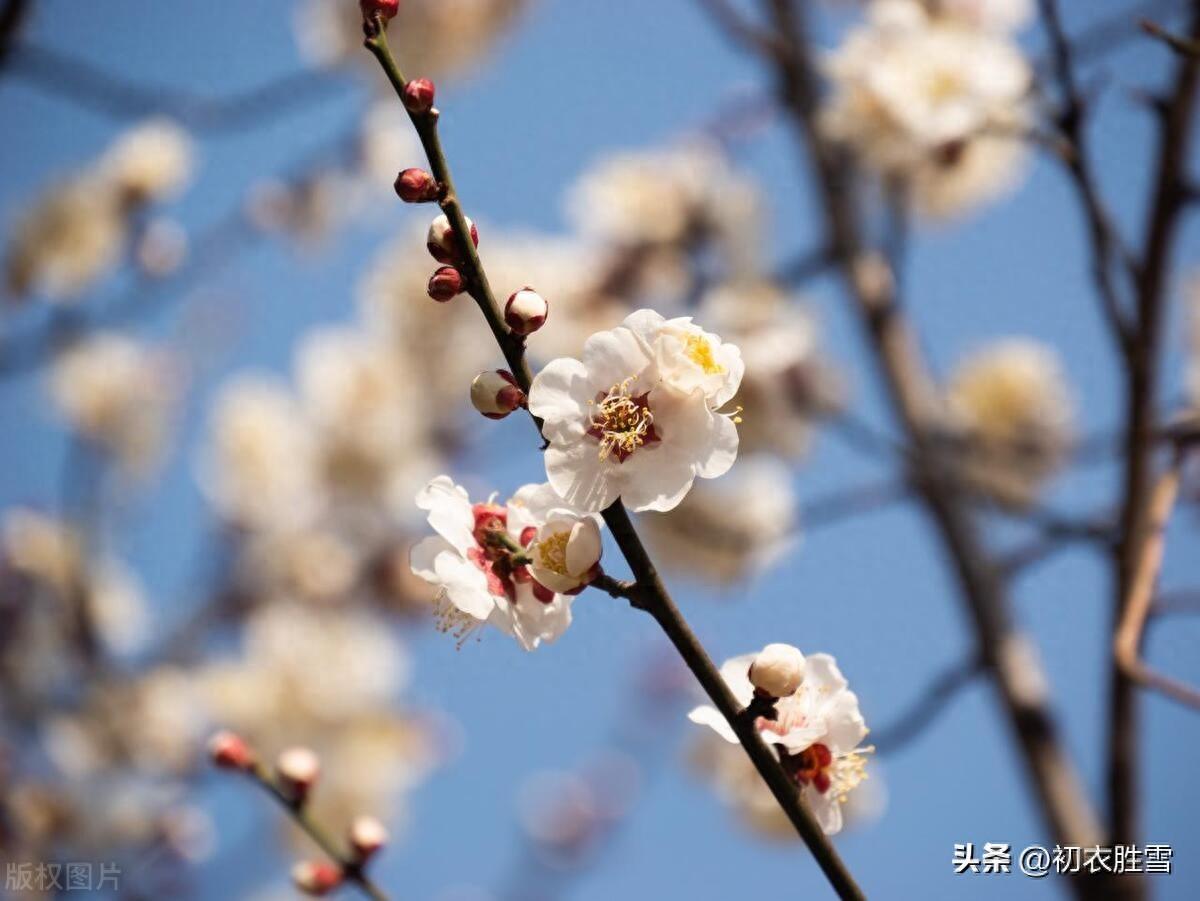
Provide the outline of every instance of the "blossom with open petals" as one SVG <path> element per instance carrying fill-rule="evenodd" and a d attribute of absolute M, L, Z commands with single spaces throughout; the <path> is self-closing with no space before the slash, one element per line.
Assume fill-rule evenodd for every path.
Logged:
<path fill-rule="evenodd" d="M 737 455 L 738 435 L 733 418 L 714 413 L 714 402 L 735 392 L 740 374 L 710 386 L 701 367 L 689 372 L 679 359 L 687 353 L 663 345 L 679 341 L 676 332 L 646 340 L 654 314 L 639 310 L 617 328 L 596 333 L 585 342 L 582 359 L 562 358 L 551 361 L 534 379 L 528 398 L 529 411 L 544 420 L 543 433 L 549 444 L 545 454 L 548 481 L 567 502 L 584 511 L 600 511 L 620 497 L 634 510 L 670 511 L 684 499 L 696 477 L 713 478 L 727 472 Z M 721 345 L 706 344 L 708 356 Z M 689 335 L 686 325 L 680 325 L 678 334 Z M 734 349 L 722 352 L 733 362 Z M 699 341 L 710 340 L 697 329 Z M 666 378 L 658 360 L 668 368 Z"/>
<path fill-rule="evenodd" d="M 803 681 L 794 693 L 775 702 L 776 719 L 759 717 L 756 724 L 764 741 L 776 748 L 784 768 L 800 787 L 803 798 L 827 834 L 837 833 L 842 827 L 842 805 L 850 793 L 865 777 L 865 756 L 874 749 L 858 747 L 868 731 L 859 709 L 857 696 L 850 690 L 833 657 L 827 654 L 814 654 L 805 658 Z M 735 697 L 744 706 L 749 705 L 756 695 L 748 671 L 758 654 L 747 654 L 729 660 L 721 667 L 721 674 Z M 715 707 L 703 705 L 692 710 L 688 716 L 693 722 L 708 726 L 728 742 L 737 743 L 738 739 L 729 723 Z"/>
<path fill-rule="evenodd" d="M 523 648 L 531 651 L 543 641 L 553 641 L 571 624 L 570 598 L 536 582 L 527 565 L 514 563 L 511 546 L 526 547 L 534 540 L 552 494 L 543 486 L 525 486 L 505 505 L 489 502 L 472 504 L 466 491 L 444 475 L 434 479 L 417 496 L 417 506 L 428 512 L 428 521 L 438 535 L 426 538 L 411 549 L 412 572 L 439 588 L 439 628 L 454 633 L 461 643 L 478 627 L 487 623 L 516 638 Z"/>

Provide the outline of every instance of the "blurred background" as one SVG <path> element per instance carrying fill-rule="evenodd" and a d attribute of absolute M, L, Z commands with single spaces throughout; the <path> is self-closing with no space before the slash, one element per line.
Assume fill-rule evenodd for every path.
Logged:
<path fill-rule="evenodd" d="M 462 645 L 432 627 L 428 590 L 406 571 L 407 547 L 427 531 L 411 497 L 431 476 L 448 471 L 478 499 L 545 478 L 524 420 L 484 421 L 466 403 L 470 377 L 501 364 L 481 316 L 465 296 L 441 306 L 426 298 L 428 207 L 404 207 L 390 189 L 398 168 L 425 164 L 402 111 L 358 41 L 354 2 L 192 4 L 36 2 L 0 63 L 0 196 L 7 284 L 0 324 L 0 685 L 3 861 L 119 861 L 122 897 L 292 898 L 287 869 L 314 851 L 261 792 L 207 767 L 203 742 L 216 727 L 236 728 L 267 754 L 298 743 L 318 749 L 325 769 L 314 808 L 336 833 L 358 812 L 380 815 L 395 837 L 372 871 L 393 897 L 413 899 L 818 896 L 829 888 L 801 844 L 781 830 L 740 773 L 684 717 L 699 696 L 649 618 L 596 591 L 581 595 L 568 634 L 530 654 L 494 631 Z M 971 633 L 942 551 L 904 487 L 887 405 L 851 309 L 819 255 L 824 227 L 812 184 L 759 63 L 736 50 L 696 2 L 410 0 L 390 33 L 405 73 L 436 79 L 443 139 L 497 295 L 533 284 L 551 303 L 550 324 L 529 341 L 534 364 L 578 351 L 587 335 L 641 306 L 688 313 L 742 347 L 747 360 L 742 453 L 729 476 L 699 486 L 677 513 L 638 519 L 683 611 L 717 662 L 777 640 L 836 655 L 880 747 L 836 845 L 872 897 L 1046 898 L 1065 893 L 1057 878 L 952 873 L 955 843 L 1049 844 L 989 686 L 963 679 L 927 721 L 912 710 L 932 682 L 970 662 Z M 1102 799 L 1112 594 L 1107 553 L 1092 531 L 1047 528 L 1111 516 L 1117 497 L 1121 375 L 1093 293 L 1083 221 L 1062 170 L 1040 147 L 1017 141 L 1000 186 L 936 197 L 892 228 L 904 248 L 905 303 L 952 407 L 986 440 L 991 411 L 973 406 L 971 367 L 1008 348 L 1039 372 L 1039 446 L 1029 459 L 980 454 L 978 485 L 990 543 L 1024 563 L 1012 582 L 1013 615 L 1034 637 L 1066 739 L 1093 798 Z M 1154 152 L 1153 124 L 1137 94 L 1163 84 L 1172 55 L 1133 27 L 1138 14 L 1177 24 L 1187 3 L 1065 3 L 1068 33 L 1120 32 L 1083 61 L 1084 83 L 1101 98 L 1090 131 L 1099 180 L 1122 228 L 1141 229 Z M 1149 877 L 1154 897 L 1185 900 L 1200 894 L 1198 715 L 1147 692 L 1140 727 L 1145 842 L 1174 846 L 1174 873 Z M 1194 217 L 1181 230 L 1165 344 L 1163 414 L 1189 405 L 1190 301 L 1200 236 Z M 1200 681 L 1200 619 L 1180 614 L 1153 625 L 1146 653 L 1162 671 Z M 1200 584 L 1193 509 L 1183 509 L 1170 529 L 1163 588 L 1185 592 Z M 814 4 L 822 47 L 832 52 L 869 14 L 851 2 Z M 1001 34 L 1040 72 L 1047 40 L 1033 17 Z"/>

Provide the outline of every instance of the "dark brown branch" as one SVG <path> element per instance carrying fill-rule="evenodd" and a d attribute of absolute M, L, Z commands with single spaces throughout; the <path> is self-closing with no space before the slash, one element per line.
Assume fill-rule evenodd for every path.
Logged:
<path fill-rule="evenodd" d="M 1142 29 L 1146 34 L 1159 40 L 1172 50 L 1182 56 L 1194 58 L 1200 57 L 1200 42 L 1186 38 L 1169 31 L 1157 23 L 1149 19 L 1142 19 L 1139 24 Z"/>
<path fill-rule="evenodd" d="M 1069 146 L 1071 152 L 1055 155 L 1065 167 L 1077 194 L 1087 225 L 1091 247 L 1093 276 L 1112 337 L 1123 354 L 1129 356 L 1132 326 L 1123 307 L 1113 270 L 1124 262 L 1127 276 L 1132 274 L 1128 255 L 1101 195 L 1092 167 L 1086 141 L 1087 105 L 1076 75 L 1072 48 L 1060 17 L 1057 0 L 1039 0 L 1042 19 L 1051 44 L 1053 70 L 1060 96 L 1056 121 L 1063 138 Z"/>
<path fill-rule="evenodd" d="M 32 87 L 108 117 L 121 121 L 157 115 L 168 116 L 196 132 L 212 136 L 240 133 L 310 109 L 314 104 L 345 94 L 345 83 L 323 70 L 305 69 L 279 76 L 266 83 L 228 97 L 216 98 L 160 87 L 149 87 L 47 47 L 31 44 L 13 46 L 8 63 L 11 74 Z"/>
<path fill-rule="evenodd" d="M 1194 57 L 1177 57 L 1171 90 L 1160 111 L 1160 131 L 1152 199 L 1149 205 L 1136 283 L 1137 306 L 1136 329 L 1128 360 L 1125 406 L 1125 465 L 1121 519 L 1121 542 L 1115 560 L 1114 630 L 1123 619 L 1127 600 L 1131 596 L 1138 558 L 1141 523 L 1146 521 L 1152 476 L 1152 458 L 1159 426 L 1156 416 L 1160 362 L 1170 268 L 1180 215 L 1188 195 L 1188 163 L 1200 62 Z M 1138 834 L 1138 746 L 1137 699 L 1134 684 L 1118 666 L 1112 668 L 1108 768 L 1111 843 L 1134 843 Z M 1200 39 L 1200 4 L 1193 2 L 1188 34 Z"/>
<path fill-rule="evenodd" d="M 745 751 L 841 899 L 861 899 L 865 897 L 832 844 L 801 799 L 797 787 L 785 773 L 773 751 L 763 741 L 755 725 L 741 716 L 743 710 L 672 600 L 619 499 L 601 513 L 635 578 L 637 605 L 656 620 L 709 697 L 736 732 Z M 473 245 L 438 132 L 436 110 L 426 114 L 410 114 L 434 175 L 445 192 L 441 205 L 467 258 L 462 263 L 472 296 L 485 316 L 519 386 L 528 393 L 532 379 L 524 354 L 524 343 L 506 328 Z M 367 23 L 365 46 L 374 54 L 402 102 L 406 81 L 389 49 L 383 24 L 378 19 Z M 599 587 L 624 593 L 616 582 L 603 576 Z"/>
<path fill-rule="evenodd" d="M 3 7 L 0 11 L 0 71 L 4 70 L 11 60 L 13 49 L 20 29 L 28 13 L 32 7 L 32 0 L 6 0 Z"/>
<path fill-rule="evenodd" d="M 798 139 L 807 152 L 827 222 L 830 245 L 836 248 L 841 274 L 880 369 L 880 373 L 915 458 L 914 477 L 919 494 L 953 564 L 973 624 L 979 653 L 999 698 L 1051 832 L 1060 845 L 1094 845 L 1101 837 L 1098 822 L 1072 764 L 1065 755 L 1028 645 L 1010 621 L 1002 577 L 987 554 L 973 516 L 967 508 L 953 473 L 940 464 L 936 438 L 939 418 L 935 389 L 896 301 L 893 274 L 885 259 L 865 246 L 856 207 L 852 168 L 841 152 L 822 137 L 816 124 L 820 87 L 809 55 L 807 30 L 799 7 L 788 0 L 770 0 L 774 29 L 787 42 L 790 52 L 774 61 L 780 98 L 792 117 Z"/>
<path fill-rule="evenodd" d="M 979 659 L 971 658 L 952 665 L 934 677 L 916 699 L 888 724 L 872 732 L 871 739 L 878 752 L 882 754 L 895 752 L 919 737 L 938 717 L 956 697 L 983 675 L 984 669 Z"/>

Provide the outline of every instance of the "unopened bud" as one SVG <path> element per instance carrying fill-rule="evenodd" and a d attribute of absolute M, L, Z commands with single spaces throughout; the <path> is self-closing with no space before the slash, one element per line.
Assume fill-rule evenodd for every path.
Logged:
<path fill-rule="evenodd" d="M 413 167 L 402 170 L 398 175 L 394 183 L 395 190 L 400 199 L 407 203 L 423 203 L 436 200 L 438 195 L 438 184 L 431 173 L 421 168 Z"/>
<path fill-rule="evenodd" d="M 504 313 L 506 323 L 512 331 L 519 335 L 528 335 L 540 329 L 544 324 L 548 315 L 548 303 L 543 297 L 530 288 L 526 287 L 512 294 L 506 303 Z"/>
<path fill-rule="evenodd" d="M 392 19 L 398 12 L 401 0 L 360 0 L 360 6 L 364 19 L 369 20 L 378 15 L 385 21 Z"/>
<path fill-rule="evenodd" d="M 407 110 L 414 114 L 424 114 L 429 112 L 433 106 L 435 95 L 435 86 L 431 80 L 424 78 L 417 78 L 408 82 L 405 86 L 402 97 L 403 103 Z"/>
<path fill-rule="evenodd" d="M 452 266 L 443 266 L 436 270 L 428 281 L 427 292 L 433 300 L 443 303 L 448 301 L 463 291 L 463 280 L 460 272 Z"/>
<path fill-rule="evenodd" d="M 276 760 L 276 771 L 282 791 L 295 801 L 303 801 L 317 780 L 320 770 L 320 760 L 315 752 L 305 747 L 293 747 L 282 752 Z"/>
<path fill-rule="evenodd" d="M 470 390 L 471 401 L 476 410 L 490 419 L 501 419 L 525 404 L 526 396 L 517 384 L 512 374 L 505 370 L 483 371 L 473 379 Z"/>
<path fill-rule="evenodd" d="M 292 881 L 298 889 L 307 894 L 315 896 L 324 896 L 340 885 L 343 880 L 343 873 L 340 868 L 330 863 L 322 861 L 301 861 L 294 866 L 291 873 Z"/>
<path fill-rule="evenodd" d="M 255 758 L 253 753 L 242 737 L 230 731 L 220 731 L 213 735 L 208 742 L 208 749 L 209 757 L 216 766 L 226 769 L 245 770 L 253 765 Z"/>
<path fill-rule="evenodd" d="M 445 214 L 441 214 L 432 221 L 427 234 L 427 247 L 430 253 L 438 262 L 449 263 L 461 260 L 464 256 L 463 249 L 460 244 L 448 218 Z M 478 232 L 473 222 L 469 218 L 464 217 L 473 244 L 478 247 Z"/>
<path fill-rule="evenodd" d="M 388 832 L 381 822 L 374 817 L 364 815 L 356 818 L 351 825 L 349 835 L 350 844 L 359 860 L 364 861 L 371 856 L 387 843 L 389 839 Z"/>
<path fill-rule="evenodd" d="M 749 669 L 749 679 L 756 689 L 774 698 L 788 697 L 795 693 L 802 683 L 805 675 L 806 663 L 804 656 L 799 650 L 792 646 L 780 643 L 766 645 L 756 656 Z"/>

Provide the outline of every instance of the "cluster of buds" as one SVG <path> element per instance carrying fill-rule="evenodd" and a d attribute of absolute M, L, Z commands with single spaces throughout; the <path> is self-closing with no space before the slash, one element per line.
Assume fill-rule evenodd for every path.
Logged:
<path fill-rule="evenodd" d="M 788 644 L 774 643 L 766 646 L 757 654 L 749 669 L 748 676 L 757 693 L 771 699 L 789 697 L 797 691 L 803 682 L 806 670 L 806 662 L 802 652 Z"/>
<path fill-rule="evenodd" d="M 524 406 L 526 402 L 526 395 L 517 384 L 513 375 L 506 370 L 489 370 L 480 373 L 472 381 L 470 391 L 471 402 L 477 411 L 486 417 L 493 419 L 503 419 L 515 410 Z"/>
<path fill-rule="evenodd" d="M 504 311 L 505 322 L 515 334 L 523 336 L 531 334 L 539 329 L 545 324 L 548 314 L 548 303 L 543 297 L 527 286 L 512 294 L 507 300 Z"/>

